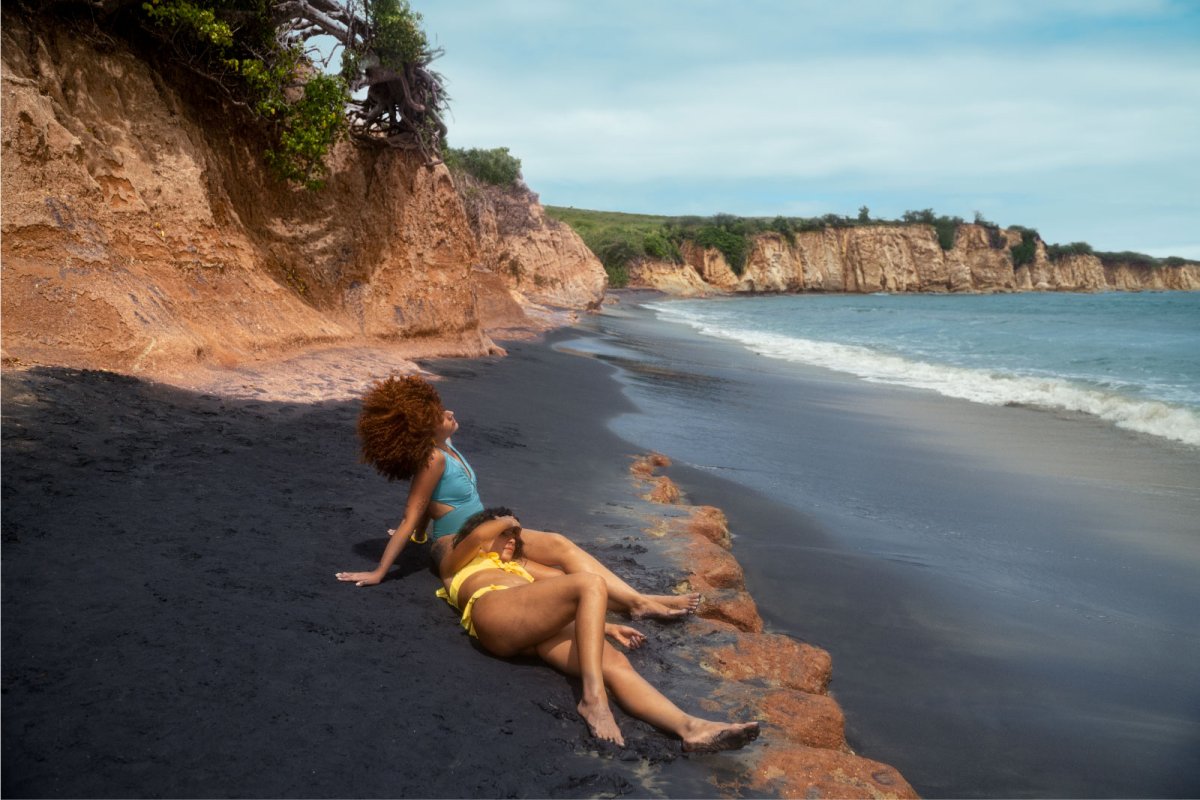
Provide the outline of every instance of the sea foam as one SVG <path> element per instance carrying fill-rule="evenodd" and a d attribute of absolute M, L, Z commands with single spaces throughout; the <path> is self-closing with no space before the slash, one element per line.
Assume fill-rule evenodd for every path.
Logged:
<path fill-rule="evenodd" d="M 863 346 L 830 342 L 719 324 L 667 304 L 648 304 L 663 320 L 686 324 L 704 335 L 737 342 L 758 355 L 816 366 L 854 375 L 869 382 L 891 384 L 934 391 L 945 396 L 991 405 L 1017 404 L 1087 413 L 1126 429 L 1200 447 L 1200 412 L 1156 400 L 1133 397 L 1082 385 L 1060 377 L 1023 375 L 934 363 L 885 353 Z"/>

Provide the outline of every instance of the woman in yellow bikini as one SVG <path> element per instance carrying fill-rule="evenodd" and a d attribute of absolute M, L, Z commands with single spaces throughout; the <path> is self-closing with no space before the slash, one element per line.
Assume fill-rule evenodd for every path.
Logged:
<path fill-rule="evenodd" d="M 444 588 L 437 593 L 461 611 L 461 623 L 489 652 L 497 656 L 536 655 L 559 670 L 582 679 L 583 689 L 578 709 L 594 736 L 623 745 L 623 738 L 609 707 L 608 690 L 628 713 L 681 738 L 685 752 L 705 752 L 740 748 L 758 736 L 759 723 L 724 723 L 698 718 L 682 711 L 636 672 L 626 657 L 604 639 L 607 634 L 625 647 L 636 648 L 644 642 L 644 635 L 629 626 L 606 624 L 605 615 L 610 601 L 605 580 L 593 573 L 583 572 L 538 578 L 522 562 L 525 533 L 507 508 L 481 510 L 464 523 L 443 563 Z"/>
<path fill-rule="evenodd" d="M 336 572 L 337 579 L 362 587 L 380 583 L 409 541 L 424 542 L 426 534 L 433 539 L 432 558 L 440 566 L 450 550 L 450 538 L 460 530 L 465 520 L 484 508 L 478 492 L 475 472 L 449 440 L 459 426 L 453 412 L 445 409 L 434 386 L 417 376 L 377 381 L 365 395 L 358 425 L 362 457 L 389 480 L 412 480 L 404 514 L 376 568 L 368 572 Z M 698 604 L 698 595 L 645 595 L 635 590 L 562 534 L 525 529 L 523 536 L 529 569 L 540 577 L 568 574 L 592 573 L 604 579 L 610 608 L 637 618 L 670 618 L 693 612 Z M 443 566 L 438 570 L 443 576 L 448 574 Z"/>

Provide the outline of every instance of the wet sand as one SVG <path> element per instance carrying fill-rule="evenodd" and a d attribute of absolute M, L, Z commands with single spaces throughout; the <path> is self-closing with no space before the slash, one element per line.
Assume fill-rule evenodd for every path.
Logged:
<path fill-rule="evenodd" d="M 335 570 L 370 568 L 400 515 L 407 486 L 388 483 L 358 462 L 353 429 L 358 403 L 340 398 L 343 374 L 289 397 L 284 381 L 264 400 L 253 399 L 255 380 L 234 378 L 249 390 L 225 398 L 102 372 L 37 367 L 5 372 L 3 388 L 3 793 L 7 796 L 292 796 L 299 797 L 712 796 L 714 776 L 737 782 L 744 768 L 743 754 L 682 756 L 677 742 L 617 711 L 628 744 L 621 750 L 592 741 L 574 710 L 576 684 L 542 665 L 491 658 L 460 630 L 454 612 L 436 597 L 425 550 L 409 547 L 395 576 L 377 587 L 361 590 L 334 580 Z M 636 497 L 627 470 L 636 448 L 607 431 L 605 419 L 628 408 L 605 364 L 557 352 L 545 343 L 511 344 L 509 358 L 424 363 L 444 376 L 438 388 L 464 424 L 455 440 L 480 473 L 485 502 L 513 506 L 528 525 L 568 532 L 644 591 L 668 591 L 682 576 L 641 542 L 654 508 Z M 651 643 L 631 656 L 636 666 L 688 712 L 700 713 L 715 684 L 681 667 L 672 652 L 688 645 L 684 626 L 644 622 Z"/>

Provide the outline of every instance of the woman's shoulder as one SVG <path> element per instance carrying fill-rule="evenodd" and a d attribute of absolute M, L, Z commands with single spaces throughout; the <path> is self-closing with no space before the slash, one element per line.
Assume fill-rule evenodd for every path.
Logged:
<path fill-rule="evenodd" d="M 435 446 L 431 451 L 426 460 L 425 464 L 420 471 L 420 474 L 430 475 L 439 479 L 445 470 L 446 460 L 446 456 L 444 452 Z"/>

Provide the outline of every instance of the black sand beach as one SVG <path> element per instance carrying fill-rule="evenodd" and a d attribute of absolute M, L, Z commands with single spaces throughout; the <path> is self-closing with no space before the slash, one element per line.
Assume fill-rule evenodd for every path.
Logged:
<path fill-rule="evenodd" d="M 651 320 L 628 303 L 538 343 L 511 344 L 508 358 L 429 363 L 447 403 L 465 423 L 455 440 L 479 470 L 485 502 L 512 505 L 530 525 L 569 532 L 644 590 L 666 590 L 680 578 L 641 533 L 662 510 L 636 498 L 626 471 L 632 454 L 658 448 L 675 458 L 670 474 L 696 501 L 725 509 L 748 584 L 768 625 L 834 653 L 833 692 L 846 710 L 848 739 L 858 753 L 894 764 L 924 796 L 1193 796 L 1200 790 L 1200 687 L 1196 680 L 1200 454 L 1096 423 L 1022 408 L 987 408 L 763 361 Z M 713 776 L 736 781 L 746 762 L 737 754 L 681 758 L 677 743 L 620 715 L 630 747 L 614 753 L 591 742 L 574 712 L 573 684 L 545 667 L 490 659 L 461 634 L 419 552 L 407 554 L 398 577 L 366 590 L 336 583 L 332 572 L 373 564 L 405 494 L 356 462 L 353 401 L 309 403 L 223 399 L 107 374 L 40 368 L 4 375 L 3 556 L 4 794 L 10 796 L 714 796 Z M 652 642 L 633 662 L 682 707 L 698 712 L 716 680 L 676 657 L 691 644 L 685 626 L 644 623 Z"/>
<path fill-rule="evenodd" d="M 1200 637 L 1195 621 L 1200 595 L 1200 450 L 1121 430 L 1094 419 L 1026 408 L 982 406 L 913 390 L 867 384 L 832 372 L 754 356 L 741 348 L 656 321 L 632 296 L 588 325 L 604 336 L 565 344 L 621 366 L 620 379 L 640 411 L 618 417 L 613 428 L 624 437 L 673 456 L 672 476 L 687 492 L 725 510 L 748 584 L 768 625 L 830 650 L 834 659 L 832 692 L 845 708 L 850 745 L 898 768 L 924 797 L 1195 797 L 1200 790 Z"/>
<path fill-rule="evenodd" d="M 397 576 L 369 590 L 338 583 L 332 573 L 373 564 L 399 515 L 407 486 L 390 484 L 357 462 L 354 401 L 311 404 L 223 399 L 100 372 L 38 368 L 5 373 L 3 397 L 3 792 L 5 796 L 283 796 L 476 797 L 712 796 L 712 776 L 738 777 L 741 755 L 680 756 L 678 743 L 617 712 L 628 746 L 619 751 L 592 741 L 575 713 L 574 684 L 546 667 L 489 658 L 461 630 L 451 609 L 435 597 L 424 549 L 409 548 Z M 640 544 L 641 530 L 655 509 L 635 496 L 627 471 L 634 448 L 605 429 L 608 416 L 629 409 L 606 365 L 531 343 L 512 345 L 508 358 L 432 363 L 444 399 L 465 424 L 455 439 L 479 471 L 485 502 L 516 508 L 527 524 L 569 532 L 636 585 L 666 591 L 680 578 Z M 645 622 L 651 643 L 631 657 L 640 670 L 687 710 L 698 713 L 715 680 L 683 666 L 671 652 L 687 645 L 683 626 Z"/>

